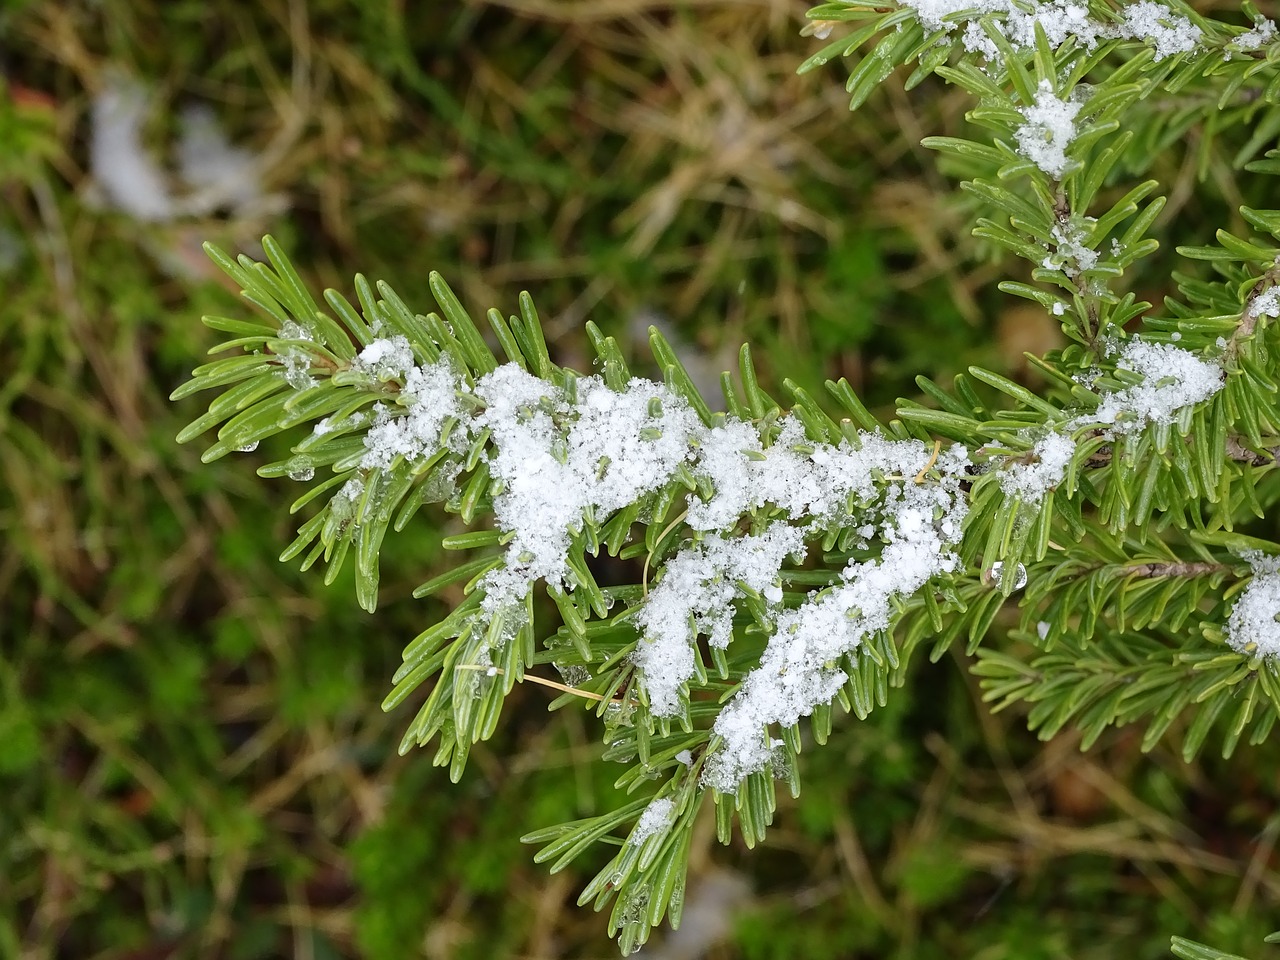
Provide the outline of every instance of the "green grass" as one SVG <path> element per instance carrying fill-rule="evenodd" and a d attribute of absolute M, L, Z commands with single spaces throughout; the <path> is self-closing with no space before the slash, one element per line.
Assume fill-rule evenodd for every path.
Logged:
<path fill-rule="evenodd" d="M 515 839 L 538 826 L 594 812 L 613 787 L 587 764 L 601 736 L 590 717 L 566 709 L 547 722 L 545 690 L 519 690 L 500 738 L 477 749 L 464 783 L 452 787 L 426 754 L 394 756 L 413 703 L 386 717 L 377 710 L 405 643 L 455 601 L 413 602 L 411 588 L 439 571 L 437 516 L 383 554 L 383 600 L 375 618 L 359 613 L 347 578 L 328 588 L 273 559 L 291 538 L 288 485 L 253 474 L 284 451 L 265 448 L 208 466 L 172 439 L 200 405 L 166 400 L 213 340 L 197 317 L 244 310 L 197 252 L 202 239 L 249 251 L 268 228 L 315 283 L 349 290 L 354 271 L 389 279 L 410 303 L 427 300 L 426 271 L 439 268 L 470 307 L 512 306 L 521 288 L 535 293 L 559 360 L 587 356 L 582 321 L 592 319 L 639 350 L 648 311 L 717 369 L 747 340 L 770 378 L 791 375 L 809 388 L 843 374 L 882 410 L 923 372 L 942 380 L 973 361 L 1017 371 L 1020 351 L 1053 345 L 1057 331 L 994 292 L 1001 269 L 965 245 L 970 213 L 917 141 L 960 125 L 965 103 L 937 83 L 907 97 L 892 84 L 850 117 L 837 71 L 793 76 L 812 43 L 798 36 L 804 4 L 775 0 L 694 5 L 516 0 L 452 4 L 99 1 L 8 5 L 0 14 L 0 46 L 9 83 L 0 96 L 0 789 L 0 957 L 609 957 L 603 919 L 572 907 L 592 862 L 550 878 Z M 741 874 L 750 890 L 715 957 L 1164 957 L 1173 932 L 1256 956 L 1280 893 L 1273 867 L 1275 746 L 1188 766 L 1164 750 L 1143 758 L 1123 731 L 1081 757 L 1068 738 L 1042 746 L 1012 717 L 988 717 L 960 660 L 917 668 L 916 681 L 866 722 L 845 721 L 830 747 L 805 758 L 802 802 L 784 805 L 764 849 L 719 848 L 709 824 L 696 837 L 689 897 L 718 870 Z M 88 174 L 89 102 L 115 70 L 143 79 L 157 97 L 147 142 L 167 151 L 182 103 L 210 103 L 238 142 L 267 154 L 266 183 L 286 204 L 240 217 L 142 224 L 94 203 Z M 1179 213 L 1213 223 L 1233 188 L 1215 153 L 1207 193 Z"/>

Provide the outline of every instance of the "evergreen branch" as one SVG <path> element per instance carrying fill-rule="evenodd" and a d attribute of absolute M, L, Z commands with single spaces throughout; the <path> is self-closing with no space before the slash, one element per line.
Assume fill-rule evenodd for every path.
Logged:
<path fill-rule="evenodd" d="M 218 428 L 207 461 L 289 433 L 292 455 L 259 471 L 309 485 L 292 510 L 312 509 L 281 558 L 325 563 L 332 582 L 351 553 L 360 604 L 375 608 L 381 547 L 433 502 L 471 527 L 442 546 L 474 553 L 414 591 L 419 597 L 461 580 L 463 600 L 406 646 L 385 709 L 432 683 L 400 746 L 436 744 L 436 761 L 461 778 L 471 746 L 495 733 L 507 695 L 524 679 L 562 692 L 554 705 L 590 708 L 603 729 L 602 761 L 626 762 L 618 787 L 647 794 L 601 815 L 529 835 L 556 871 L 601 841 L 619 848 L 579 901 L 605 907 L 624 953 L 640 945 L 665 915 L 678 924 L 694 818 L 710 794 L 720 839 L 759 843 L 772 820 L 779 778 L 798 794 L 803 717 L 818 745 L 831 735 L 835 704 L 861 718 L 885 702 L 927 637 L 934 659 L 963 637 L 993 709 L 1027 703 L 1029 725 L 1045 738 L 1074 723 L 1090 745 L 1110 726 L 1146 722 L 1145 748 L 1177 726 L 1189 758 L 1218 730 L 1224 753 L 1268 736 L 1280 711 L 1280 545 L 1240 529 L 1275 512 L 1280 386 L 1274 318 L 1280 317 L 1280 249 L 1266 240 L 1218 231 L 1216 246 L 1179 247 L 1184 257 L 1209 263 L 1220 279 L 1175 275 L 1181 296 L 1158 315 L 1117 283 L 1159 244 L 1148 234 L 1164 206 L 1154 181 L 1133 182 L 1157 150 L 1194 126 L 1247 126 L 1262 106 L 1280 103 L 1274 24 L 1257 19 L 1253 32 L 1201 18 L 1184 3 L 1082 4 L 849 0 L 815 9 L 815 37 L 854 25 L 801 69 L 875 45 L 854 67 L 847 88 L 856 107 L 898 66 L 914 65 L 908 88 L 933 73 L 971 93 L 979 105 L 967 115 L 983 139 L 927 139 L 965 174 L 961 187 L 984 207 L 973 233 L 1031 263 L 1031 281 L 1000 285 L 1058 318 L 1070 345 L 1032 361 L 1047 382 L 1041 391 L 973 366 L 947 389 L 920 378 L 924 402 L 902 400 L 892 421 L 876 419 L 845 381 L 826 385 L 842 419 L 788 380 L 789 408 L 762 391 L 747 348 L 740 353 L 740 393 L 725 375 L 727 412 L 714 412 L 660 333 L 649 335 L 661 382 L 633 377 L 615 340 L 588 326 L 600 373 L 587 377 L 552 363 L 531 298 L 522 293 L 517 316 L 489 310 L 487 337 L 437 273 L 428 279 L 439 313 L 417 314 L 385 284 L 355 278 L 355 305 L 333 290 L 315 300 L 277 243 L 264 240 L 265 264 L 208 249 L 264 319 L 205 319 L 229 338 L 173 397 L 219 391 L 179 440 Z M 601 587 L 590 565 L 601 550 L 624 560 L 644 558 L 638 583 Z M 1243 209 L 1250 226 L 1280 239 L 1280 211 Z M 1280 153 L 1248 165 L 1258 175 L 1280 174 Z M 1022 611 L 1018 629 L 995 627 L 1009 606 Z M 548 662 L 562 671 L 562 685 L 530 672 Z M 1244 165 L 1263 145 L 1255 135 L 1236 157 Z M 559 626 L 548 634 L 539 621 L 554 610 Z M 1184 110 L 1151 109 L 1182 97 Z"/>

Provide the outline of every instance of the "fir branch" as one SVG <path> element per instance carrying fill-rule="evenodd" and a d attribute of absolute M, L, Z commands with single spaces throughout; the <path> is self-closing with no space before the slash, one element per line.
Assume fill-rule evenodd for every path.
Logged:
<path fill-rule="evenodd" d="M 1183 297 L 1157 316 L 1118 283 L 1159 245 L 1148 234 L 1164 206 L 1154 181 L 1126 183 L 1150 164 L 1149 147 L 1230 106 L 1229 124 L 1280 101 L 1274 29 L 1259 21 L 1251 33 L 1198 16 L 1183 4 L 980 0 L 848 0 L 815 9 L 815 37 L 855 25 L 802 68 L 873 45 L 849 77 L 856 106 L 898 65 L 963 86 L 978 104 L 969 116 L 982 139 L 931 138 L 925 143 L 964 165 L 963 189 L 984 207 L 973 232 L 1031 264 L 1031 282 L 1007 281 L 1001 289 L 1040 304 L 1073 342 L 1034 363 L 1049 383 L 1040 391 L 974 366 L 946 389 L 920 378 L 928 404 L 903 400 L 891 422 L 877 420 L 844 381 L 827 385 L 841 418 L 789 381 L 787 405 L 763 392 L 745 347 L 727 413 L 714 412 L 658 332 L 649 341 L 663 379 L 633 378 L 615 341 L 588 327 L 601 373 L 587 377 L 552 363 L 531 298 L 522 293 L 515 317 L 490 309 L 488 338 L 437 273 L 428 282 L 440 313 L 417 314 L 385 284 L 355 278 L 356 304 L 329 290 L 322 310 L 275 241 L 265 239 L 266 263 L 209 252 L 265 319 L 205 321 L 231 338 L 173 397 L 218 391 L 181 441 L 218 427 L 207 461 L 289 432 L 292 456 L 259 471 L 309 485 L 292 507 L 311 510 L 283 558 L 324 563 L 331 582 L 352 557 L 359 603 L 373 610 L 384 538 L 405 531 L 425 504 L 438 503 L 473 530 L 443 539 L 446 549 L 474 552 L 415 594 L 464 580 L 461 602 L 406 646 L 386 709 L 426 682 L 432 690 L 406 730 L 401 748 L 431 744 L 456 781 L 473 745 L 493 735 L 514 684 L 527 680 L 553 687 L 600 720 L 603 762 L 626 762 L 618 786 L 647 794 L 606 813 L 529 835 L 556 870 L 606 839 L 619 848 L 581 897 L 603 909 L 625 953 L 639 946 L 665 915 L 677 923 L 695 816 L 710 795 L 720 839 L 759 843 L 773 818 L 777 779 L 798 795 L 803 722 L 819 745 L 831 734 L 835 705 L 864 718 L 906 680 L 908 658 L 929 639 L 935 659 L 962 636 L 995 710 L 1025 702 L 1030 726 L 1045 737 L 1075 723 L 1090 744 L 1113 725 L 1146 722 L 1145 748 L 1176 727 L 1190 757 L 1218 730 L 1223 751 L 1268 737 L 1280 712 L 1280 545 L 1238 531 L 1277 507 L 1276 463 L 1280 375 L 1270 319 L 1280 315 L 1277 248 L 1220 230 L 1217 245 L 1178 248 L 1186 257 L 1211 263 L 1221 280 L 1175 276 Z M 645 560 L 638 583 L 601 587 L 588 560 L 600 553 Z M 1280 238 L 1280 212 L 1243 209 L 1250 224 Z M 1009 606 L 1021 608 L 1022 625 L 1008 633 L 995 625 Z M 566 682 L 538 679 L 529 668 L 552 662 Z M 1249 167 L 1259 175 L 1280 173 L 1280 153 Z M 538 620 L 550 609 L 559 619 L 549 636 Z M 1186 97 L 1181 113 L 1155 107 Z"/>

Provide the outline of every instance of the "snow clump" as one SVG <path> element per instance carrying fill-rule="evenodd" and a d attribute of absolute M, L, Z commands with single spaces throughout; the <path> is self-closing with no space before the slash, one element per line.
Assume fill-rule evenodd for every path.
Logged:
<path fill-rule="evenodd" d="M 1047 491 L 1056 487 L 1063 479 L 1067 468 L 1075 451 L 1075 443 L 1068 437 L 1056 432 L 1052 432 L 1035 443 L 1030 453 L 1034 459 L 1032 463 L 1013 462 L 999 474 L 999 482 L 1002 490 L 1007 494 L 1020 497 L 1024 503 L 1038 503 Z"/>
<path fill-rule="evenodd" d="M 630 841 L 634 844 L 638 844 L 664 832 L 669 828 L 674 819 L 676 811 L 676 805 L 673 799 L 664 797 L 655 799 L 649 803 L 641 815 L 630 837 Z"/>
<path fill-rule="evenodd" d="M 1103 39 L 1141 40 L 1155 46 L 1155 59 L 1193 51 L 1203 33 L 1185 17 L 1158 3 L 1148 0 L 1126 7 L 1115 24 L 1105 24 L 1090 18 L 1087 4 L 1081 0 L 1028 0 L 1020 3 L 1013 0 L 900 0 L 902 6 L 910 8 L 927 31 L 944 31 L 948 34 L 962 27 L 962 42 L 967 50 L 982 54 L 988 61 L 998 59 L 999 50 L 978 21 L 981 17 L 995 15 L 1003 18 L 995 25 L 1015 49 L 1022 51 L 1034 48 L 1037 25 L 1043 30 L 1051 46 L 1058 49 L 1070 40 L 1086 50 L 1092 50 Z M 964 20 L 948 19 L 962 13 L 969 14 Z"/>
<path fill-rule="evenodd" d="M 1014 132 L 1019 154 L 1032 162 L 1041 170 L 1058 180 L 1062 178 L 1068 165 L 1066 150 L 1077 134 L 1075 119 L 1081 108 L 1080 102 L 1065 101 L 1058 98 L 1051 83 L 1047 80 L 1041 80 L 1035 103 L 1021 111 L 1027 121 Z"/>
<path fill-rule="evenodd" d="M 1129 370 L 1141 375 L 1145 382 L 1105 394 L 1102 403 L 1095 412 L 1080 419 L 1111 425 L 1114 434 L 1127 434 L 1153 423 L 1172 423 L 1183 408 L 1205 401 L 1218 392 L 1223 386 L 1223 370 L 1218 366 L 1174 345 L 1133 338 L 1127 342 L 1116 362 L 1117 368 Z"/>
<path fill-rule="evenodd" d="M 611 514 L 668 483 L 678 466 L 690 458 L 694 435 L 704 429 L 696 414 L 664 385 L 641 379 L 632 380 L 622 392 L 612 390 L 598 376 L 576 380 L 576 404 L 562 390 L 508 363 L 479 379 L 474 392 L 487 408 L 472 420 L 471 431 L 490 430 L 495 451 L 489 457 L 490 474 L 501 486 L 493 505 L 498 527 L 512 534 L 506 565 L 487 574 L 481 585 L 486 593 L 484 608 L 492 614 L 522 601 L 535 581 L 542 579 L 557 587 L 569 586 L 566 559 L 573 531 L 580 529 L 585 510 Z"/>
<path fill-rule="evenodd" d="M 1275 23 L 1268 19 L 1260 17 L 1255 20 L 1254 29 L 1238 36 L 1229 45 L 1234 49 L 1241 52 L 1249 52 L 1260 51 L 1275 40 L 1277 36 L 1277 28 Z"/>
<path fill-rule="evenodd" d="M 1267 317 L 1275 318 L 1280 316 L 1280 286 L 1274 286 L 1254 298 L 1249 306 L 1247 315 L 1252 318 Z"/>
<path fill-rule="evenodd" d="M 1280 655 L 1280 557 L 1268 556 L 1255 551 L 1244 555 L 1252 567 L 1253 577 L 1248 587 L 1236 600 L 1229 617 L 1226 629 L 1228 643 L 1239 652 L 1250 655 L 1273 656 Z"/>
<path fill-rule="evenodd" d="M 642 673 L 652 714 L 665 717 L 679 715 L 682 705 L 681 687 L 695 675 L 696 638 L 700 634 L 708 636 L 711 646 L 723 649 L 729 645 L 733 631 L 734 601 L 744 595 L 743 587 L 762 595 L 772 605 L 782 600 L 782 591 L 777 582 L 782 565 L 788 555 L 803 555 L 804 531 L 784 523 L 774 523 L 761 534 L 732 538 L 717 534 L 681 551 L 665 564 L 662 579 L 646 600 L 635 621 L 643 633 L 633 658 Z"/>
<path fill-rule="evenodd" d="M 900 466 L 902 480 L 881 473 L 880 527 L 885 544 L 879 558 L 849 561 L 836 588 L 811 594 L 802 604 L 779 615 L 758 667 L 749 673 L 738 692 L 718 716 L 712 728 L 723 742 L 708 759 L 702 782 L 719 791 L 731 793 L 746 776 L 770 767 L 774 744 L 766 732 L 770 724 L 789 726 L 835 696 L 849 678 L 837 663 L 868 639 L 891 626 L 895 600 L 906 598 L 926 585 L 931 578 L 956 570 L 959 560 L 953 552 L 968 504 L 960 487 L 969 462 L 966 449 L 955 445 L 931 465 L 941 477 L 917 484 L 913 478 L 930 465 L 931 450 L 919 441 L 900 441 L 901 446 L 911 449 L 910 461 Z"/>

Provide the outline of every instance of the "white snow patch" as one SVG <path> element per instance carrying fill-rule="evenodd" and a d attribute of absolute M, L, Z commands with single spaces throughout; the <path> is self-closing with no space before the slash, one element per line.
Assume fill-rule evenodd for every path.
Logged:
<path fill-rule="evenodd" d="M 709 758 L 702 778 L 707 785 L 722 792 L 732 792 L 745 776 L 770 767 L 774 745 L 767 732 L 769 724 L 791 725 L 834 697 L 848 678 L 838 665 L 841 658 L 857 649 L 864 640 L 892 624 L 893 600 L 911 595 L 935 576 L 954 570 L 958 561 L 952 550 L 959 537 L 967 504 L 959 487 L 968 459 L 963 447 L 952 447 L 933 464 L 942 478 L 916 484 L 910 476 L 898 483 L 881 475 L 882 496 L 875 505 L 886 544 L 879 559 L 849 562 L 837 587 L 814 594 L 800 606 L 781 613 L 758 667 L 748 674 L 737 694 L 721 712 L 712 729 L 724 742 Z M 917 441 L 900 441 L 902 446 L 914 447 L 916 471 L 929 462 L 930 450 Z M 871 447 L 872 435 L 861 438 Z"/>
<path fill-rule="evenodd" d="M 275 213 L 284 207 L 282 198 L 266 196 L 261 179 L 262 159 L 251 151 L 231 145 L 211 107 L 197 103 L 181 111 L 180 136 L 174 147 L 177 172 L 172 178 L 143 142 L 143 128 L 151 106 L 151 95 L 143 84 L 119 75 L 109 77 L 92 102 L 89 158 L 94 180 L 109 205 L 142 222 L 167 222 L 185 216 L 205 216 L 220 207 L 228 207 L 235 216 L 268 209 Z"/>
<path fill-rule="evenodd" d="M 1174 13 L 1168 7 L 1150 0 L 1124 7 L 1118 33 L 1122 38 L 1143 40 L 1155 46 L 1155 61 L 1175 54 L 1193 52 L 1203 33 L 1185 17 Z"/>
<path fill-rule="evenodd" d="M 1223 373 L 1220 367 L 1172 344 L 1154 343 L 1136 337 L 1127 342 L 1116 363 L 1118 368 L 1130 370 L 1143 376 L 1146 382 L 1106 394 L 1097 412 L 1080 419 L 1110 425 L 1116 434 L 1128 433 L 1152 423 L 1171 423 L 1182 408 L 1205 401 L 1222 388 Z"/>
<path fill-rule="evenodd" d="M 1236 50 L 1242 52 L 1249 52 L 1258 51 L 1275 41 L 1277 34 L 1277 28 L 1275 23 L 1268 19 L 1260 17 L 1255 20 L 1254 29 L 1236 37 L 1229 45 Z"/>
<path fill-rule="evenodd" d="M 667 831 L 674 819 L 676 811 L 675 801 L 667 797 L 653 799 L 644 810 L 630 836 L 631 843 L 638 844 Z"/>
<path fill-rule="evenodd" d="M 993 14 L 1004 17 L 1000 30 L 1015 48 L 1027 49 L 1035 45 L 1035 25 L 1040 24 L 1052 46 L 1056 47 L 1073 38 L 1083 47 L 1091 49 L 1105 33 L 1103 26 L 1089 18 L 1087 4 L 1073 0 L 1033 0 L 1023 9 L 1011 0 L 902 0 L 902 5 L 913 9 L 926 30 L 944 30 L 950 32 L 960 25 L 964 25 L 963 43 L 968 50 L 981 53 L 990 60 L 998 56 L 998 49 L 977 23 L 977 18 Z M 959 21 L 947 19 L 967 10 L 971 16 Z"/>
<path fill-rule="evenodd" d="M 179 176 L 194 191 L 182 201 L 183 212 L 192 215 L 206 215 L 219 207 L 228 206 L 239 213 L 260 207 L 266 195 L 261 180 L 261 159 L 252 151 L 232 145 L 212 109 L 208 105 L 196 104 L 183 109 L 181 116 L 181 134 L 176 149 Z"/>
<path fill-rule="evenodd" d="M 149 108 L 150 98 L 144 86 L 120 77 L 111 78 L 93 100 L 91 113 L 90 164 L 95 180 L 112 206 L 140 221 L 153 222 L 171 220 L 176 211 L 166 174 L 143 145 L 142 128 Z"/>
<path fill-rule="evenodd" d="M 706 634 L 712 647 L 726 648 L 731 641 L 735 600 L 742 598 L 744 586 L 765 596 L 772 604 L 783 598 L 776 580 L 787 556 L 804 554 L 804 531 L 781 522 L 772 524 L 764 533 L 733 538 L 715 534 L 680 552 L 665 564 L 662 578 L 649 595 L 635 620 L 643 633 L 633 658 L 641 672 L 653 715 L 670 717 L 681 713 L 681 687 L 695 675 L 696 636 Z"/>
<path fill-rule="evenodd" d="M 1030 463 L 1011 462 L 999 475 L 999 482 L 1002 489 L 1007 494 L 1021 497 L 1024 503 L 1038 503 L 1047 491 L 1057 486 L 1062 480 L 1075 450 L 1075 444 L 1069 437 L 1056 432 L 1052 432 L 1036 442 L 1031 451 L 1034 461 Z"/>
<path fill-rule="evenodd" d="M 1274 286 L 1263 293 L 1253 298 L 1248 309 L 1248 316 L 1252 318 L 1263 317 L 1280 317 L 1280 286 Z"/>
<path fill-rule="evenodd" d="M 479 379 L 474 392 L 488 408 L 473 420 L 472 430 L 490 428 L 495 451 L 489 458 L 491 475 L 502 485 L 493 505 L 499 528 L 514 534 L 505 565 L 484 577 L 485 607 L 491 613 L 520 602 L 536 579 L 566 587 L 566 558 L 572 532 L 581 528 L 584 510 L 612 513 L 668 482 L 677 467 L 691 456 L 692 441 L 704 427 L 685 402 L 663 385 L 640 379 L 632 380 L 623 393 L 612 390 L 597 376 L 576 381 L 577 403 L 572 406 L 562 391 L 510 363 Z"/>
<path fill-rule="evenodd" d="M 444 357 L 431 364 L 416 365 L 408 340 L 402 336 L 373 340 L 350 365 L 353 370 L 362 371 L 381 381 L 400 381 L 401 389 L 394 405 L 379 403 L 374 405 L 372 425 L 364 437 L 366 452 L 359 463 L 363 469 L 388 468 L 399 456 L 411 463 L 421 462 L 433 456 L 440 448 L 443 428 L 447 420 L 461 417 L 461 404 L 457 395 L 464 388 L 461 380 Z M 327 433 L 337 426 L 326 421 L 313 428 L 314 433 Z"/>
<path fill-rule="evenodd" d="M 1236 600 L 1231 611 L 1226 628 L 1228 643 L 1238 651 L 1249 655 L 1280 656 L 1280 558 L 1252 552 L 1245 555 L 1252 568 L 1253 577 L 1248 587 Z"/>
<path fill-rule="evenodd" d="M 1081 108 L 1081 103 L 1061 99 L 1056 95 L 1050 80 L 1041 80 L 1034 104 L 1021 111 L 1027 121 L 1015 131 L 1018 152 L 1050 176 L 1060 180 L 1066 171 L 1068 164 L 1066 151 L 1077 134 L 1075 119 Z"/>
<path fill-rule="evenodd" d="M 951 33 L 960 27 L 962 43 L 968 51 L 980 53 L 988 60 L 998 59 L 998 48 L 978 23 L 978 18 L 991 15 L 1001 17 L 996 26 L 1016 50 L 1025 51 L 1034 48 L 1037 25 L 1043 30 L 1051 46 L 1057 49 L 1071 40 L 1084 49 L 1092 49 L 1102 40 L 1114 38 L 1145 41 L 1155 47 L 1157 59 L 1194 50 L 1202 32 L 1185 17 L 1158 3 L 1145 0 L 1124 9 L 1117 24 L 1105 24 L 1090 18 L 1088 5 L 1080 0 L 967 0 L 900 0 L 902 6 L 912 8 L 925 30 Z"/>

